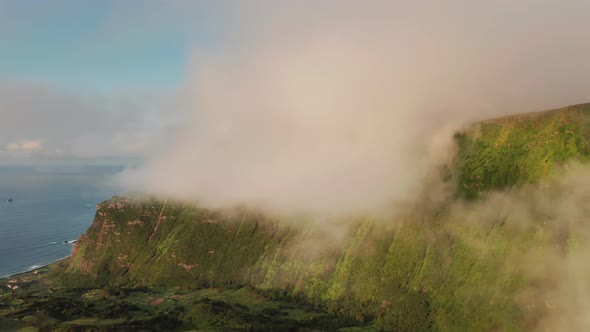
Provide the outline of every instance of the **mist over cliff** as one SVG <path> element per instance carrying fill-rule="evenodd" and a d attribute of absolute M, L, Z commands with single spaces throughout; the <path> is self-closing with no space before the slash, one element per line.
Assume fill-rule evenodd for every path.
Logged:
<path fill-rule="evenodd" d="M 279 254 L 270 259 L 264 251 L 253 269 L 266 276 L 261 279 L 247 275 L 259 287 L 286 288 L 346 315 L 372 315 L 360 307 L 406 300 L 409 296 L 425 296 L 432 310 L 424 317 L 408 313 L 418 320 L 432 314 L 441 326 L 457 326 L 456 315 L 470 316 L 469 326 L 515 326 L 528 330 L 561 330 L 586 329 L 587 300 L 585 238 L 588 233 L 585 183 L 588 177 L 587 106 L 580 106 L 558 112 L 475 123 L 488 118 L 547 109 L 587 101 L 590 84 L 589 47 L 576 32 L 588 29 L 588 3 L 574 2 L 564 5 L 550 1 L 498 2 L 484 4 L 456 1 L 428 5 L 376 2 L 363 6 L 351 2 L 278 5 L 256 3 L 223 13 L 234 19 L 221 53 L 195 49 L 186 82 L 178 96 L 175 115 L 184 120 L 139 169 L 126 171 L 120 178 L 128 188 L 213 209 L 243 205 L 274 216 L 312 215 L 312 236 L 294 240 L 293 245 L 277 244 Z M 323 272 L 303 272 L 289 260 L 318 264 Z M 394 292 L 383 280 L 401 285 L 401 295 L 381 296 L 379 292 Z M 282 266 L 296 278 L 273 270 L 272 266 Z M 337 259 L 326 254 L 335 250 L 342 253 Z M 374 259 L 364 264 L 356 260 L 360 257 Z M 316 289 L 302 284 L 314 279 Z M 335 308 L 337 301 L 355 303 Z M 514 318 L 514 311 L 528 318 Z M 452 286 L 457 279 L 468 280 Z M 490 292 L 477 290 L 485 285 Z"/>
<path fill-rule="evenodd" d="M 392 205 L 398 213 L 393 218 L 371 212 L 364 216 L 327 218 L 312 214 L 312 219 L 296 216 L 280 217 L 252 206 L 234 210 L 210 209 L 205 203 L 181 205 L 174 201 L 137 203 L 115 200 L 103 205 L 93 227 L 82 240 L 69 270 L 100 282 L 202 286 L 247 284 L 262 291 L 275 292 L 317 305 L 338 316 L 354 317 L 359 321 L 372 321 L 379 330 L 484 330 L 567 331 L 588 329 L 587 243 L 590 211 L 587 207 L 590 151 L 590 103 L 555 110 L 491 119 L 468 126 L 449 135 L 453 154 L 447 154 L 446 166 L 438 169 L 425 184 L 425 192 L 407 205 Z M 105 247 L 119 254 L 116 259 L 99 255 Z M 141 244 L 143 252 L 134 255 L 133 240 Z M 121 242 L 116 234 L 129 234 L 126 242 Z"/>

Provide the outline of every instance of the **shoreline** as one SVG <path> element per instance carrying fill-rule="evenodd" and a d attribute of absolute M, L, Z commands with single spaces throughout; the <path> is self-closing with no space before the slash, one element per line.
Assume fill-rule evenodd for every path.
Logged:
<path fill-rule="evenodd" d="M 48 266 L 65 260 L 71 257 L 71 254 L 64 257 L 59 258 L 49 263 L 44 264 L 40 265 L 33 265 L 31 266 L 35 268 L 30 268 L 24 271 L 19 272 L 3 276 L 0 276 L 0 279 L 7 279 L 11 278 L 37 270 L 48 267 Z"/>

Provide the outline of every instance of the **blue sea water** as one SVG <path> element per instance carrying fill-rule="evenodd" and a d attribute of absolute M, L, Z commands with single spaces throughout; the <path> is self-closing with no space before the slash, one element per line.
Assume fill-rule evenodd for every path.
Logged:
<path fill-rule="evenodd" d="M 116 189 L 109 184 L 113 175 L 122 170 L 122 166 L 53 166 L 49 167 L 29 166 L 0 166 L 0 278 L 34 269 L 70 255 L 73 244 L 63 242 L 75 240 L 91 225 L 96 209 L 96 205 L 116 193 Z M 7 202 L 11 197 L 13 202 Z"/>

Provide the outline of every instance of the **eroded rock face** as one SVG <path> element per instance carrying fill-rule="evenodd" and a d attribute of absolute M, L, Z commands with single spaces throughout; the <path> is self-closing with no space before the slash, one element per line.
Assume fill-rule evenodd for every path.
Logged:
<path fill-rule="evenodd" d="M 78 273 L 98 283 L 118 283 L 180 285 L 198 287 L 215 284 L 246 284 L 253 268 L 259 259 L 274 252 L 275 246 L 268 247 L 280 228 L 278 224 L 265 220 L 256 214 L 228 214 L 224 216 L 202 209 L 153 201 L 135 202 L 125 198 L 116 197 L 100 204 L 93 224 L 75 245 L 69 269 L 69 273 Z M 218 219 L 224 220 L 218 223 Z"/>
<path fill-rule="evenodd" d="M 505 310 L 522 310 L 508 297 L 498 297 L 494 303 L 487 301 L 477 302 L 483 307 L 474 314 L 469 303 L 482 282 L 492 287 L 491 292 L 507 293 L 511 276 L 502 273 L 500 268 L 504 256 L 491 249 L 489 256 L 483 256 L 460 242 L 465 234 L 449 232 L 441 228 L 428 233 L 421 225 L 412 223 L 394 228 L 367 219 L 349 225 L 348 237 L 342 246 L 325 245 L 330 234 L 318 232 L 315 228 L 281 224 L 264 219 L 256 214 L 223 215 L 193 207 L 151 202 L 126 203 L 124 210 L 112 209 L 104 216 L 98 215 L 86 234 L 77 242 L 72 255 L 68 272 L 93 285 L 157 285 L 194 288 L 248 286 L 282 296 L 295 296 L 309 303 L 326 308 L 334 314 L 365 320 L 380 316 L 404 317 L 408 315 L 424 320 L 458 318 L 468 312 L 475 317 L 465 321 L 465 327 L 476 327 L 483 317 Z M 449 296 L 445 306 L 452 302 L 452 310 L 446 311 L 436 302 L 441 293 Z M 513 320 L 501 321 L 493 320 L 494 326 L 505 326 L 522 323 Z M 474 283 L 461 271 L 466 271 L 486 280 Z M 483 275 L 473 270 L 479 265 L 487 272 Z M 167 216 L 166 220 L 160 219 L 158 230 L 154 230 L 160 216 Z M 498 241 L 493 238 L 478 241 Z M 206 222 L 213 219 L 219 221 L 215 223 Z"/>
<path fill-rule="evenodd" d="M 178 263 L 177 265 L 184 269 L 187 273 L 188 272 L 193 268 L 198 265 L 196 264 L 192 264 L 190 265 L 182 263 Z"/>
<path fill-rule="evenodd" d="M 144 222 L 139 220 L 135 220 L 133 221 L 129 221 L 127 224 L 131 226 L 140 225 L 140 226 L 145 224 L 144 223 Z"/>

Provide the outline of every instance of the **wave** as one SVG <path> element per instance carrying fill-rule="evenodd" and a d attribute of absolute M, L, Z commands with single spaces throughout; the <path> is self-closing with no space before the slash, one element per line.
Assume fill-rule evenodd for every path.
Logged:
<path fill-rule="evenodd" d="M 54 241 L 53 242 L 49 242 L 49 245 L 64 244 L 75 244 L 77 241 L 77 239 L 72 239 L 74 240 L 66 240 L 58 242 Z"/>
<path fill-rule="evenodd" d="M 54 263 L 65 259 L 70 257 L 70 255 L 68 255 L 54 260 L 46 264 L 33 265 L 24 270 L 23 271 L 0 276 L 0 279 L 12 277 L 20 274 L 25 273 L 39 269 L 47 266 Z"/>
<path fill-rule="evenodd" d="M 15 246 L 6 248 L 0 248 L 0 256 L 5 255 L 21 252 L 29 252 L 32 250 L 36 250 L 62 244 L 63 245 L 70 245 L 74 244 L 79 240 L 75 239 L 70 240 L 57 241 L 45 242 L 36 242 L 30 241 L 25 243 L 21 243 Z M 2 267 L 0 265 L 0 270 Z"/>

